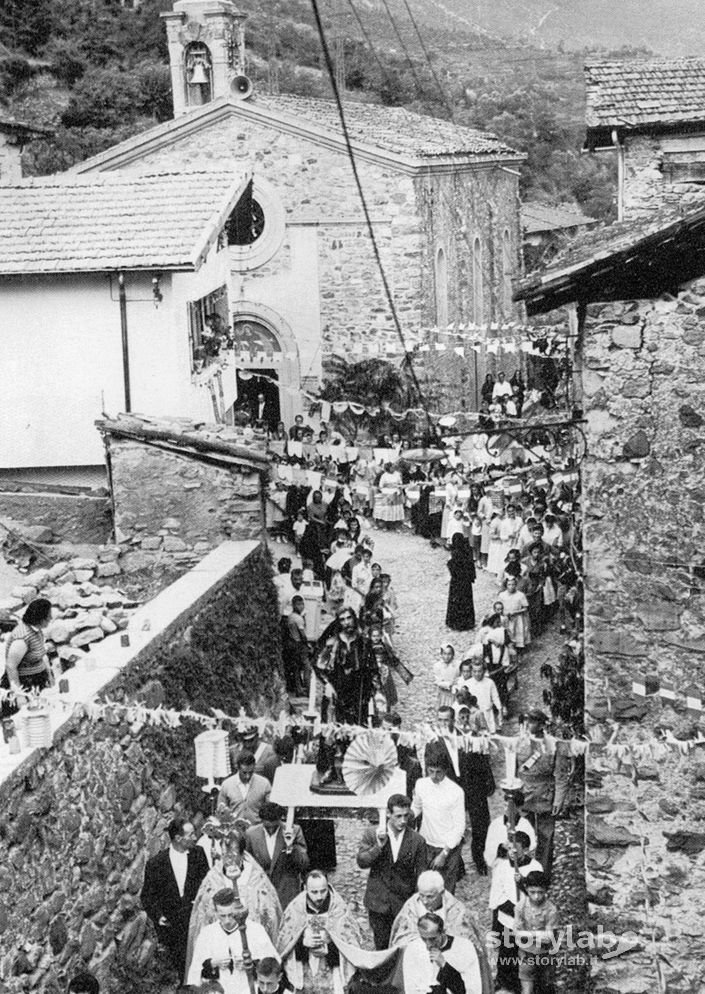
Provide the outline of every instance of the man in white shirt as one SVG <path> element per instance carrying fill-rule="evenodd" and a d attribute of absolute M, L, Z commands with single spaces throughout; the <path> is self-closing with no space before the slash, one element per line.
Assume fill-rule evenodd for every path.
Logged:
<path fill-rule="evenodd" d="M 372 578 L 371 564 L 372 556 L 371 550 L 360 545 L 356 551 L 361 556 L 361 560 L 352 568 L 352 586 L 363 598 L 367 596 L 371 584 Z"/>
<path fill-rule="evenodd" d="M 427 844 L 430 868 L 441 872 L 447 890 L 453 895 L 462 870 L 461 847 L 465 830 L 465 805 L 463 789 L 447 777 L 447 753 L 440 743 L 431 743 L 426 752 L 426 776 L 417 780 L 412 801 L 412 813 L 417 819 L 421 818 L 420 832 Z"/>
<path fill-rule="evenodd" d="M 386 826 L 366 827 L 357 855 L 357 864 L 361 869 L 370 869 L 364 900 L 373 934 L 376 949 L 388 949 L 391 930 L 395 918 L 408 898 L 414 894 L 418 877 L 428 866 L 427 848 L 423 837 L 408 826 L 410 814 L 410 801 L 405 795 L 395 794 L 388 799 L 387 805 Z"/>
<path fill-rule="evenodd" d="M 186 983 L 199 988 L 204 980 L 214 980 L 219 982 L 225 994 L 249 994 L 248 974 L 253 973 L 253 962 L 268 957 L 280 959 L 263 926 L 255 922 L 247 922 L 245 929 L 247 951 L 243 945 L 243 936 L 238 927 L 238 922 L 241 914 L 234 890 L 226 888 L 216 892 L 213 898 L 217 921 L 204 927 L 196 938 L 193 956 Z"/>
<path fill-rule="evenodd" d="M 184 975 L 189 922 L 193 904 L 201 884 L 208 872 L 208 861 L 202 849 L 196 845 L 196 836 L 193 824 L 182 818 L 174 818 L 168 825 L 170 844 L 168 849 L 163 850 L 147 861 L 141 896 L 142 905 L 153 923 L 160 943 L 167 948 L 180 977 Z"/>
<path fill-rule="evenodd" d="M 404 994 L 482 994 L 482 982 L 478 957 L 473 944 L 469 939 L 446 934 L 443 919 L 434 913 L 427 913 L 418 920 L 418 937 L 410 942 L 404 952 L 402 964 Z"/>
<path fill-rule="evenodd" d="M 498 378 L 493 387 L 492 400 L 494 402 L 501 401 L 501 397 L 512 397 L 512 385 L 506 380 L 505 373 L 500 371 L 498 374 Z"/>
<path fill-rule="evenodd" d="M 437 712 L 437 725 L 440 738 L 430 743 L 426 749 L 426 753 L 435 748 L 441 752 L 445 752 L 445 763 L 447 776 L 456 783 L 460 784 L 461 777 L 460 770 L 460 759 L 458 741 L 455 726 L 455 715 L 453 707 L 449 705 L 442 705 Z"/>
<path fill-rule="evenodd" d="M 492 869 L 497 857 L 498 847 L 502 845 L 506 846 L 509 840 L 507 822 L 507 816 L 502 814 L 491 821 L 486 838 L 484 856 L 488 869 Z M 516 815 L 515 831 L 525 832 L 529 839 L 529 851 L 534 853 L 537 841 L 535 830 L 527 818 L 520 813 L 524 803 L 524 795 L 518 791 L 514 796 Z"/>

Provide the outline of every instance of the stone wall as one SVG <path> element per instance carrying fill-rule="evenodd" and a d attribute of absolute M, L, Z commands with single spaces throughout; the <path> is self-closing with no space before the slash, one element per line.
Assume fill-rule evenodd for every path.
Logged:
<path fill-rule="evenodd" d="M 193 738 L 202 728 L 191 721 L 176 728 L 152 727 L 115 709 L 96 724 L 83 717 L 71 718 L 57 733 L 52 748 L 31 754 L 0 786 L 0 975 L 8 991 L 63 992 L 70 975 L 86 967 L 97 975 L 106 994 L 154 991 L 158 975 L 152 969 L 156 943 L 139 901 L 145 860 L 165 844 L 167 822 L 178 813 L 191 816 L 201 808 L 204 796 L 195 777 Z M 283 701 L 276 599 L 268 552 L 259 546 L 174 617 L 104 690 L 111 701 L 143 700 L 147 705 L 192 706 L 201 711 L 212 705 L 236 714 L 241 705 L 261 713 L 278 713 Z M 184 598 L 185 576 L 172 596 L 169 588 L 159 597 L 167 610 Z M 156 601 L 142 609 L 157 616 Z"/>
<path fill-rule="evenodd" d="M 253 166 L 255 183 L 266 181 L 268 194 L 287 218 L 282 246 L 256 268 L 241 272 L 233 256 L 230 300 L 237 315 L 237 300 L 266 304 L 268 316 L 281 317 L 280 337 L 290 328 L 296 340 L 300 370 L 310 386 L 322 375 L 322 364 L 330 354 L 397 357 L 400 347 L 347 156 L 340 150 L 268 127 L 230 118 L 206 132 L 186 136 L 124 168 L 181 168 L 241 164 Z M 417 177 L 361 157 L 358 163 L 380 254 L 399 316 L 411 349 L 438 322 L 439 294 L 435 276 L 436 252 L 443 247 L 447 262 L 447 320 L 467 323 L 473 319 L 472 284 L 472 248 L 475 237 L 481 238 L 485 304 L 483 320 L 488 322 L 516 317 L 510 300 L 502 301 L 502 239 L 508 230 L 512 248 L 512 276 L 519 268 L 518 176 L 491 165 L 463 166 L 440 175 Z"/>
<path fill-rule="evenodd" d="M 170 451 L 135 440 L 111 436 L 108 442 L 116 539 L 123 554 L 136 551 L 176 562 L 192 563 L 225 539 L 242 540 L 259 538 L 264 524 L 261 475 L 258 471 L 237 464 L 219 465 L 188 453 Z"/>
<path fill-rule="evenodd" d="M 36 527 L 40 526 L 52 532 L 43 540 L 81 543 L 100 544 L 108 542 L 112 529 L 110 500 L 105 493 L 98 495 L 61 493 L 35 489 L 30 485 L 18 485 L 3 484 L 0 494 L 0 518 L 6 518 L 22 526 Z"/>
<path fill-rule="evenodd" d="M 655 971 L 660 968 L 673 991 L 699 990 L 696 975 L 704 953 L 705 879 L 701 852 L 705 850 L 702 748 L 696 747 L 686 756 L 663 744 L 664 738 L 693 739 L 704 726 L 686 712 L 685 690 L 691 683 L 703 690 L 705 642 L 705 585 L 703 578 L 705 511 L 703 427 L 705 423 L 705 280 L 684 285 L 676 297 L 589 305 L 582 340 L 583 403 L 587 419 L 588 455 L 582 467 L 585 505 L 587 713 L 594 741 L 611 743 L 591 749 L 588 777 L 592 789 L 588 804 L 588 863 L 594 922 L 619 933 L 633 932 L 638 947 L 631 953 L 597 964 L 597 989 L 625 994 L 659 989 Z M 675 702 L 650 697 L 645 702 L 632 696 L 632 680 L 647 674 L 675 684 Z"/>
<path fill-rule="evenodd" d="M 673 207 L 682 204 L 687 207 L 695 207 L 703 203 L 705 196 L 705 190 L 701 184 L 682 182 L 670 182 L 664 171 L 664 156 L 660 142 L 657 137 L 644 136 L 628 137 L 625 142 L 624 209 L 624 216 L 626 220 L 647 216 L 664 206 Z M 685 154 L 681 154 L 678 161 L 685 161 Z"/>

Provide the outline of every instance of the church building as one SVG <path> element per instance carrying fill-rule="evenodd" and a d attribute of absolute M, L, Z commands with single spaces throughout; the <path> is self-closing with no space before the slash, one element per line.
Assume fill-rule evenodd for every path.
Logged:
<path fill-rule="evenodd" d="M 158 307 L 159 321 L 171 328 L 147 357 L 142 348 L 150 329 L 140 326 L 130 340 L 134 411 L 230 421 L 234 410 L 265 392 L 270 420 L 290 424 L 305 402 L 300 391 L 317 392 L 334 354 L 352 361 L 375 357 L 393 360 L 427 341 L 432 330 L 473 328 L 473 338 L 516 318 L 510 283 L 520 270 L 519 168 L 524 157 L 494 136 L 401 109 L 344 100 L 345 130 L 333 100 L 258 92 L 247 76 L 242 15 L 229 0 L 178 0 L 165 15 L 174 101 L 174 119 L 122 142 L 64 173 L 61 182 L 85 184 L 88 209 L 91 183 L 164 176 L 164 188 L 175 186 L 170 177 L 188 174 L 207 186 L 210 175 L 233 178 L 231 214 L 208 219 L 221 225 L 214 242 L 218 283 L 183 273 L 178 294 L 169 294 Z M 90 386 L 91 401 L 80 405 L 80 416 L 90 424 L 100 416 L 100 371 L 89 351 L 81 378 Z M 475 410 L 483 371 L 476 359 L 463 403 Z M 175 229 L 191 215 L 192 201 L 177 194 L 172 206 Z M 75 446 L 64 446 L 60 460 L 67 465 L 85 465 L 93 460 Z M 125 407 L 115 389 L 102 396 L 109 414 Z M 399 335 L 383 284 L 381 262 L 404 336 Z M 370 219 L 365 219 L 353 170 L 354 161 Z M 7 278 L 0 259 L 0 321 Z M 52 452 L 34 453 L 35 465 L 51 465 Z M 149 278 L 166 282 L 156 261 Z M 60 333 L 48 343 L 49 350 L 62 350 Z M 62 280 L 56 265 L 49 280 Z M 0 469 L 9 466 L 0 451 Z"/>

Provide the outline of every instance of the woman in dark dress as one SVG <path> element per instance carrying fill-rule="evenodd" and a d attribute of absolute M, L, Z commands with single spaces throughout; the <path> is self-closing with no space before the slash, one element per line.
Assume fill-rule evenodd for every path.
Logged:
<path fill-rule="evenodd" d="M 472 586 L 476 578 L 473 554 L 467 539 L 463 534 L 455 533 L 452 538 L 450 559 L 447 564 L 451 576 L 450 583 L 446 619 L 446 625 L 454 631 L 469 631 L 475 627 L 475 616 Z"/>

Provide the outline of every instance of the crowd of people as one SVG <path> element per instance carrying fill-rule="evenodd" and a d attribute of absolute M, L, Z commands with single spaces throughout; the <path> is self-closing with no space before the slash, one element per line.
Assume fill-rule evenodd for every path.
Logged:
<path fill-rule="evenodd" d="M 308 696 L 333 734 L 287 736 L 267 742 L 254 727 L 239 732 L 231 755 L 234 773 L 221 784 L 216 809 L 197 833 L 192 823 L 177 818 L 169 827 L 170 847 L 147 862 L 142 902 L 183 983 L 201 990 L 239 994 L 280 991 L 431 994 L 487 994 L 494 991 L 548 994 L 553 988 L 550 946 L 559 915 L 550 897 L 555 819 L 563 810 L 573 774 L 572 760 L 549 730 L 549 717 L 540 709 L 530 711 L 516 743 L 516 764 L 522 783 L 506 813 L 492 819 L 489 802 L 498 789 L 489 755 L 488 737 L 501 731 L 512 710 L 512 694 L 525 651 L 557 610 L 562 630 L 580 628 L 579 531 L 575 493 L 561 482 L 546 490 L 534 486 L 508 502 L 473 478 L 458 461 L 422 468 L 397 461 L 383 465 L 365 494 L 350 484 L 355 464 L 349 465 L 329 494 L 300 482 L 286 488 L 284 530 L 296 552 L 279 557 L 276 572 L 287 688 L 292 699 Z M 408 499 L 405 476 L 435 491 L 434 473 L 445 481 L 437 535 L 451 554 L 447 625 L 452 631 L 475 631 L 475 643 L 458 658 L 452 644 L 445 642 L 433 674 L 438 696 L 433 735 L 421 744 L 405 733 L 397 709 L 399 687 L 413 680 L 394 643 L 398 606 L 392 577 L 376 559 L 374 528 L 407 526 L 423 536 L 425 519 Z M 362 828 L 355 862 L 368 873 L 364 899 L 374 950 L 366 948 L 350 895 L 341 894 L 328 880 L 320 841 L 270 798 L 278 766 L 300 761 L 315 763 L 318 788 L 345 788 L 342 767 L 347 746 L 366 727 L 391 736 L 407 789 L 388 798 L 385 817 Z M 477 911 L 455 897 L 458 883 L 468 873 L 489 877 L 490 939 L 481 932 Z M 498 592 L 490 614 L 476 621 L 471 587 L 480 569 L 494 577 Z"/>

